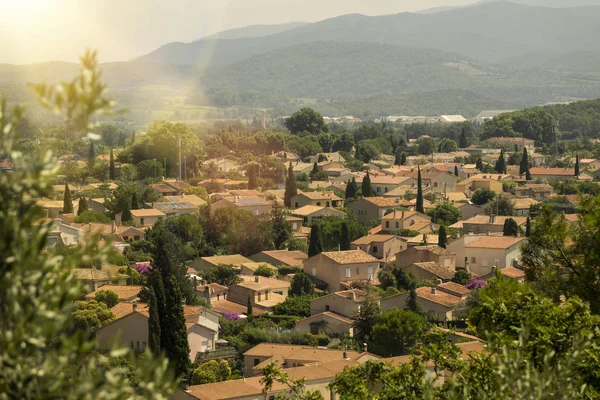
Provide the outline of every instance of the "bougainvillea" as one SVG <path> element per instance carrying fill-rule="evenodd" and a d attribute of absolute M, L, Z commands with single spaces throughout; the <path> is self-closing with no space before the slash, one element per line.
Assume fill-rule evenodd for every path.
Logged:
<path fill-rule="evenodd" d="M 223 311 L 222 316 L 228 320 L 233 321 L 241 320 L 239 314 L 232 312 L 224 312 Z"/>
<path fill-rule="evenodd" d="M 477 289 L 484 287 L 487 283 L 486 281 L 478 279 L 472 279 L 469 283 L 465 285 L 466 288 L 470 290 Z"/>
<path fill-rule="evenodd" d="M 147 276 L 148 276 L 151 270 L 151 265 L 148 263 L 135 263 L 133 267 L 136 271 L 142 275 Z"/>

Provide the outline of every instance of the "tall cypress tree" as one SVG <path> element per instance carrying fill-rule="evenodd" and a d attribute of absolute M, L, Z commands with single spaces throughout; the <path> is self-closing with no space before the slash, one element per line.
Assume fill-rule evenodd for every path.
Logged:
<path fill-rule="evenodd" d="M 247 308 L 246 315 L 249 317 L 253 315 L 253 306 L 250 295 L 249 297 L 248 295 L 247 302 Z"/>
<path fill-rule="evenodd" d="M 65 186 L 63 201 L 63 213 L 65 214 L 69 214 L 74 212 L 74 211 L 71 194 L 68 183 L 66 183 Z"/>
<path fill-rule="evenodd" d="M 495 166 L 495 169 L 498 174 L 502 174 L 505 173 L 506 169 L 505 161 L 504 157 L 504 153 L 503 148 L 501 151 L 498 159 Z"/>
<path fill-rule="evenodd" d="M 422 181 L 420 167 L 418 167 L 417 197 L 416 198 L 416 207 L 415 209 L 417 212 L 424 213 L 423 193 L 422 188 Z"/>
<path fill-rule="evenodd" d="M 88 169 L 91 170 L 94 168 L 95 164 L 95 153 L 94 142 L 90 140 L 90 144 L 88 156 Z"/>
<path fill-rule="evenodd" d="M 439 229 L 438 236 L 438 246 L 446 249 L 447 239 L 446 229 L 444 225 L 441 225 Z"/>
<path fill-rule="evenodd" d="M 257 182 L 256 169 L 256 165 L 252 164 L 254 165 L 251 165 L 249 170 L 248 173 L 248 189 L 251 190 L 255 189 L 258 185 Z"/>
<path fill-rule="evenodd" d="M 528 153 L 526 148 L 524 147 L 521 161 L 520 165 L 519 174 L 521 175 L 525 174 L 528 170 L 529 168 L 528 157 Z"/>
<path fill-rule="evenodd" d="M 468 144 L 466 136 L 465 128 L 463 126 L 459 139 L 459 148 L 463 149 L 468 147 Z"/>
<path fill-rule="evenodd" d="M 115 168 L 114 153 L 112 147 L 110 150 L 110 155 L 109 172 L 109 176 L 110 180 L 114 180 L 115 178 Z"/>
<path fill-rule="evenodd" d="M 354 188 L 351 180 L 348 180 L 347 183 L 345 192 L 345 196 L 346 200 L 354 198 L 355 194 Z"/>
<path fill-rule="evenodd" d="M 141 207 L 139 198 L 137 192 L 133 192 L 132 194 L 131 203 L 132 204 L 131 208 L 134 209 L 140 209 Z"/>
<path fill-rule="evenodd" d="M 85 196 L 83 196 L 79 199 L 77 215 L 79 215 L 83 212 L 88 210 L 89 209 L 87 201 Z"/>
<path fill-rule="evenodd" d="M 296 195 L 298 191 L 297 186 L 295 175 L 294 175 L 292 163 L 290 161 L 288 169 L 288 173 L 284 195 L 284 205 L 289 208 L 291 208 L 291 199 Z"/>
<path fill-rule="evenodd" d="M 526 220 L 526 225 L 525 236 L 528 237 L 530 236 L 531 230 L 531 223 L 529 215 Z"/>
<path fill-rule="evenodd" d="M 373 197 L 373 193 L 371 183 L 369 172 L 367 170 L 367 173 L 362 182 L 362 193 L 363 197 Z"/>
<path fill-rule="evenodd" d="M 351 246 L 350 236 L 348 224 L 345 220 L 342 224 L 341 228 L 340 249 L 341 250 L 350 250 Z"/>
<path fill-rule="evenodd" d="M 154 354 L 159 354 L 161 351 L 161 329 L 158 305 L 156 294 L 154 293 L 154 289 L 150 288 L 149 291 L 149 320 L 148 324 L 149 336 L 149 340 L 148 342 L 150 351 Z"/>
<path fill-rule="evenodd" d="M 459 175 L 459 173 L 457 165 L 455 165 L 454 170 L 454 175 L 458 177 Z"/>
<path fill-rule="evenodd" d="M 121 213 L 121 220 L 124 222 L 128 222 L 132 221 L 131 205 L 127 202 L 124 206 L 124 207 Z"/>
<path fill-rule="evenodd" d="M 579 157 L 577 152 L 576 154 L 576 158 L 574 170 L 574 176 L 577 177 L 580 175 L 579 162 Z"/>
<path fill-rule="evenodd" d="M 166 307 L 165 317 L 161 319 L 161 342 L 164 346 L 163 349 L 174 369 L 176 376 L 187 374 L 191 366 L 189 355 L 190 351 L 187 332 L 186 322 L 180 289 L 175 277 L 172 274 L 165 283 L 165 303 Z"/>
<path fill-rule="evenodd" d="M 323 251 L 323 240 L 321 234 L 320 224 L 318 222 L 314 222 L 311 226 L 311 230 L 309 242 L 308 256 L 311 257 L 320 253 Z"/>
<path fill-rule="evenodd" d="M 406 165 L 407 162 L 407 158 L 405 153 L 402 153 L 401 158 L 400 164 L 402 165 Z"/>
<path fill-rule="evenodd" d="M 483 163 L 481 157 L 479 157 L 476 162 L 476 169 L 478 169 L 480 171 L 484 170 L 483 169 Z"/>

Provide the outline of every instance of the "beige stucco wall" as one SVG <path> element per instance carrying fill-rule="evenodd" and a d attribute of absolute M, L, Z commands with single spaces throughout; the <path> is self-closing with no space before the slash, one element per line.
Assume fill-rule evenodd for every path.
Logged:
<path fill-rule="evenodd" d="M 300 320 L 296 324 L 295 329 L 300 332 L 305 333 L 311 333 L 311 328 L 310 324 L 321 321 L 325 321 L 327 324 L 325 330 L 326 334 L 338 334 L 336 335 L 347 334 L 353 336 L 352 324 L 347 323 L 338 319 L 325 315 L 321 314 L 313 318 Z"/>
<path fill-rule="evenodd" d="M 147 226 L 154 226 L 157 222 L 163 218 L 163 217 L 156 216 L 142 217 L 136 217 L 134 216 L 132 220 L 132 225 L 136 227 Z M 143 219 L 143 223 L 142 225 L 142 221 Z"/>
<path fill-rule="evenodd" d="M 330 311 L 349 317 L 353 317 L 357 315 L 359 310 L 359 304 L 350 299 L 335 295 L 329 295 L 314 299 L 311 303 L 311 315 L 315 315 L 326 311 Z"/>
<path fill-rule="evenodd" d="M 315 276 L 328 284 L 328 289 L 335 291 L 340 289 L 340 282 L 349 281 L 358 281 L 369 279 L 368 272 L 371 267 L 373 280 L 376 278 L 379 271 L 379 262 L 366 263 L 362 264 L 355 264 L 339 265 L 321 254 L 307 259 L 304 264 L 304 272 L 310 275 Z M 346 276 L 346 269 L 350 268 L 350 276 Z"/>
<path fill-rule="evenodd" d="M 420 262 L 435 262 L 442 266 L 444 266 L 454 270 L 456 265 L 455 256 L 453 255 L 443 256 L 439 256 L 429 251 L 419 251 L 413 247 L 401 252 L 396 255 L 396 266 L 406 268 L 412 264 Z"/>
<path fill-rule="evenodd" d="M 118 339 L 118 343 L 122 346 L 131 349 L 131 341 L 133 341 L 133 349 L 136 351 L 144 351 L 148 342 L 148 319 L 139 313 L 133 313 L 125 317 L 101 328 L 96 331 L 96 335 L 100 349 L 108 349 L 112 340 Z"/>
<path fill-rule="evenodd" d="M 189 354 L 190 360 L 194 361 L 196 357 L 197 352 L 209 350 L 214 350 L 216 346 L 216 341 L 218 337 L 217 333 L 210 330 L 200 325 L 195 325 L 188 329 L 188 341 L 190 348 L 190 352 Z"/>
<path fill-rule="evenodd" d="M 373 242 L 368 245 L 360 245 L 352 244 L 350 249 L 355 250 L 360 249 L 375 257 L 379 259 L 389 258 L 402 251 L 406 250 L 407 246 L 406 242 L 398 238 L 382 242 Z"/>
<path fill-rule="evenodd" d="M 364 223 L 373 219 L 380 218 L 379 212 L 379 208 L 374 204 L 367 201 L 361 198 L 360 200 L 347 204 L 347 208 L 350 209 L 359 222 Z"/>
<path fill-rule="evenodd" d="M 502 269 L 512 265 L 512 260 L 520 260 L 521 256 L 521 252 L 519 248 L 519 244 L 518 244 L 505 250 L 503 249 L 492 249 L 470 248 L 465 248 L 465 254 L 468 258 L 470 270 L 477 275 L 482 275 L 490 273 L 493 265 L 500 269 Z M 475 258 L 475 262 L 473 262 L 473 257 Z"/>

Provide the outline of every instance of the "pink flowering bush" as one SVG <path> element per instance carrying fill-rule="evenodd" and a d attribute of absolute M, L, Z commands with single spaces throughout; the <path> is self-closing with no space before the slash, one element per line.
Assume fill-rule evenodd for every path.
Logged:
<path fill-rule="evenodd" d="M 146 263 L 135 263 L 133 267 L 136 271 L 142 275 L 146 276 L 150 274 L 151 270 L 151 268 L 150 264 Z"/>
<path fill-rule="evenodd" d="M 465 285 L 466 288 L 470 290 L 477 289 L 484 287 L 487 283 L 486 281 L 478 279 L 472 279 L 469 283 Z"/>
<path fill-rule="evenodd" d="M 232 312 L 223 312 L 222 315 L 225 318 L 230 321 L 236 321 L 240 320 L 240 318 L 239 314 Z"/>

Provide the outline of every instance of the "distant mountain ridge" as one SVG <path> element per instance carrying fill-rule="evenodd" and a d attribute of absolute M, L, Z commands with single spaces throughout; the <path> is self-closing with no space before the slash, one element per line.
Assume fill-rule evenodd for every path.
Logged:
<path fill-rule="evenodd" d="M 267 25 L 254 25 L 226 30 L 196 40 L 195 42 L 210 39 L 230 39 L 228 40 L 236 39 L 260 37 L 282 32 L 309 24 L 308 22 L 292 22 L 288 23 Z"/>

